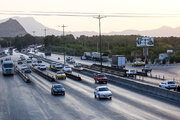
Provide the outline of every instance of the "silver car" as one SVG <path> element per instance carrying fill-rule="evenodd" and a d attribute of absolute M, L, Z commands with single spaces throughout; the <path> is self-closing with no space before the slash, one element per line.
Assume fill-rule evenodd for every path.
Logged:
<path fill-rule="evenodd" d="M 102 99 L 100 98 L 105 98 L 112 99 L 112 92 L 106 87 L 108 86 L 100 86 L 96 88 L 94 92 L 94 97 L 97 98 Z"/>

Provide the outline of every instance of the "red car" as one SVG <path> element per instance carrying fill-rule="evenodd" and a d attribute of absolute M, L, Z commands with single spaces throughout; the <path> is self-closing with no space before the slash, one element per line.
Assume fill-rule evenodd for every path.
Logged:
<path fill-rule="evenodd" d="M 94 74 L 94 77 L 95 83 L 107 83 L 107 78 L 104 74 L 100 73 L 96 74 Z"/>

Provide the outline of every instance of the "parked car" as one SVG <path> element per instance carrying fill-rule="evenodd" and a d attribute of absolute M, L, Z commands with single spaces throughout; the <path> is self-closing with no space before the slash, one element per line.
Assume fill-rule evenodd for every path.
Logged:
<path fill-rule="evenodd" d="M 151 72 L 152 70 L 152 68 L 150 66 L 146 66 L 142 68 L 142 72 Z"/>
<path fill-rule="evenodd" d="M 133 76 L 137 75 L 137 74 L 136 70 L 132 69 L 128 70 L 126 73 L 127 77 Z"/>
<path fill-rule="evenodd" d="M 107 83 L 107 76 L 106 78 L 105 74 L 101 73 L 95 73 L 94 76 L 95 83 Z"/>
<path fill-rule="evenodd" d="M 72 68 L 68 66 L 64 66 L 63 69 L 64 72 L 70 72 L 71 73 L 72 72 Z"/>
<path fill-rule="evenodd" d="M 54 84 L 56 85 L 52 85 L 51 92 L 52 95 L 61 94 L 61 95 L 65 95 L 65 87 L 64 89 L 63 85 L 59 84 Z"/>
<path fill-rule="evenodd" d="M 94 92 L 94 97 L 97 98 L 101 99 L 102 98 L 107 98 L 112 99 L 112 93 L 108 88 L 107 86 L 100 86 L 96 88 Z"/>
<path fill-rule="evenodd" d="M 56 79 L 66 79 L 66 74 L 64 72 L 60 71 L 56 73 Z"/>
<path fill-rule="evenodd" d="M 46 65 L 40 64 L 36 67 L 41 70 L 46 70 Z"/>
<path fill-rule="evenodd" d="M 163 82 L 159 84 L 159 87 L 168 89 L 172 89 L 176 90 L 177 86 L 175 82 L 171 81 L 163 81 Z"/>
<path fill-rule="evenodd" d="M 38 65 L 37 61 L 33 61 L 32 64 L 33 67 Z"/>

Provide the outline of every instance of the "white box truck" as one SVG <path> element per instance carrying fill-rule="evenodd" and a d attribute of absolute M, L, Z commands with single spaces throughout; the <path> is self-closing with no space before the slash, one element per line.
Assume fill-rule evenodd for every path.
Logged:
<path fill-rule="evenodd" d="M 113 55 L 112 57 L 112 61 L 111 66 L 114 67 L 120 68 L 124 68 L 126 63 L 126 57 L 123 55 Z"/>
<path fill-rule="evenodd" d="M 15 70 L 14 65 L 13 61 L 3 61 L 2 65 L 2 69 L 3 75 L 14 75 L 14 68 Z"/>

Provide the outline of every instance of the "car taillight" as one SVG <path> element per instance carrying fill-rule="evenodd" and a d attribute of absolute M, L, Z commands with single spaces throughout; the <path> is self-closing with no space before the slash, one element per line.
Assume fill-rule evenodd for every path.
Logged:
<path fill-rule="evenodd" d="M 170 87 L 170 85 L 167 86 Z"/>

